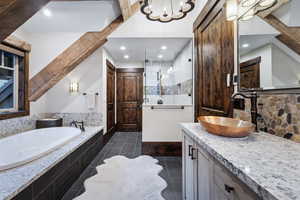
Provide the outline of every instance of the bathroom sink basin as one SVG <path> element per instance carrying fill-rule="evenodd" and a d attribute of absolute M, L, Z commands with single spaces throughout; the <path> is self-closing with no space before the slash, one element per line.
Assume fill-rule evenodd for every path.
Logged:
<path fill-rule="evenodd" d="M 250 133 L 254 131 L 254 125 L 250 122 L 243 121 L 238 119 L 222 117 L 212 116 L 202 116 L 198 117 L 198 122 L 210 133 L 221 136 L 237 138 L 244 137 L 248 136 Z"/>

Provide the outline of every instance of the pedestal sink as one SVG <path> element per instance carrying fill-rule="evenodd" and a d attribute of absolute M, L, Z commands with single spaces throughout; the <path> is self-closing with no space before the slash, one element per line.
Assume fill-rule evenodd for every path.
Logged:
<path fill-rule="evenodd" d="M 210 133 L 221 136 L 228 137 L 232 137 L 236 138 L 245 137 L 249 135 L 250 133 L 254 131 L 255 127 L 251 122 L 244 121 L 237 119 L 224 117 L 210 116 L 202 116 L 198 117 L 198 122 Z"/>

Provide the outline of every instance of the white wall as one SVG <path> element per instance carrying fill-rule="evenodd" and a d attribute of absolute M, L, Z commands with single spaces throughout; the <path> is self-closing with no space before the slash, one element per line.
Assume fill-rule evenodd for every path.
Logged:
<path fill-rule="evenodd" d="M 267 88 L 271 88 L 273 87 L 272 80 L 272 46 L 270 45 L 266 45 L 262 47 L 254 50 L 246 54 L 242 55 L 241 54 L 240 62 L 244 62 L 255 58 L 261 56 L 260 71 L 260 83 L 261 87 L 267 89 Z"/>
<path fill-rule="evenodd" d="M 74 42 L 81 37 L 83 33 L 61 32 L 36 33 L 28 33 L 19 29 L 13 34 L 22 40 L 27 41 L 25 42 L 30 43 L 32 48 L 30 54 L 30 78 L 40 71 L 55 58 Z"/>
<path fill-rule="evenodd" d="M 186 106 L 184 110 L 178 109 L 174 109 L 152 110 L 150 106 L 144 105 L 143 108 L 143 131 L 142 142 L 177 142 L 181 141 L 181 129 L 179 123 L 189 122 L 193 122 L 193 106 Z"/>
<path fill-rule="evenodd" d="M 101 48 L 97 50 L 80 64 L 76 68 L 60 81 L 45 94 L 46 98 L 46 113 L 54 113 L 58 112 L 67 113 L 78 113 L 99 112 L 103 112 L 102 103 L 103 105 L 102 71 L 103 66 L 102 61 L 102 50 Z M 94 96 L 96 99 L 96 105 L 94 109 L 88 109 L 87 102 L 88 97 L 83 95 L 83 93 Z M 76 94 L 69 94 L 69 87 L 71 82 L 78 82 L 80 91 Z M 99 96 L 95 96 L 94 93 L 99 93 Z"/>
<path fill-rule="evenodd" d="M 300 62 L 299 62 L 292 57 L 287 54 L 282 50 L 275 45 L 272 45 L 272 68 L 273 86 L 276 87 L 297 86 L 299 86 L 300 76 Z"/>

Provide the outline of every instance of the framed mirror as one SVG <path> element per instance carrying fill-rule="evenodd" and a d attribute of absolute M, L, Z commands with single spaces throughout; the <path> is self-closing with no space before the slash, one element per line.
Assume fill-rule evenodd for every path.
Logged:
<path fill-rule="evenodd" d="M 277 90 L 296 89 L 300 88 L 300 4 L 300 0 L 288 0 L 282 1 L 278 0 L 276 5 L 263 12 L 250 17 L 240 18 L 238 21 L 238 32 L 239 42 L 238 46 L 239 64 L 238 70 L 239 74 L 239 91 L 256 91 Z"/>

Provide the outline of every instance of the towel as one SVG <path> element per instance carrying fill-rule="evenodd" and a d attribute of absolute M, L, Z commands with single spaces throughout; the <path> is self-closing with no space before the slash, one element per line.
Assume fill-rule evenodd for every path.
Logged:
<path fill-rule="evenodd" d="M 86 98 L 87 102 L 87 106 L 89 110 L 91 110 L 95 108 L 96 100 L 96 95 L 92 94 L 87 94 L 86 96 L 87 100 Z"/>

